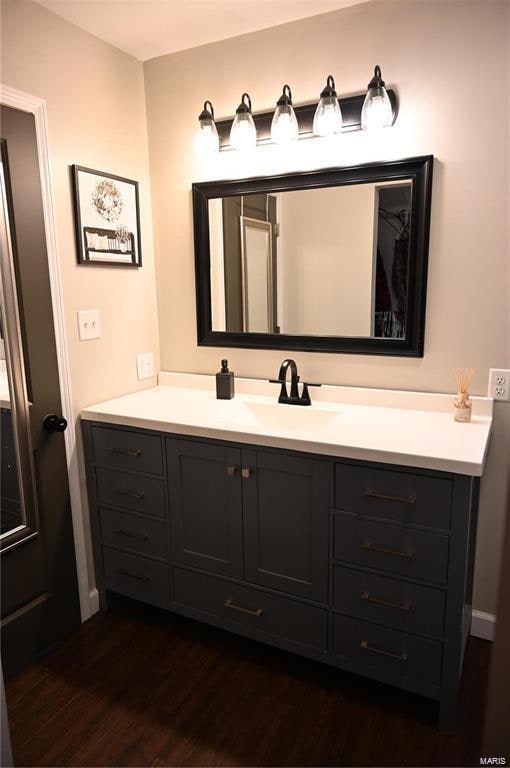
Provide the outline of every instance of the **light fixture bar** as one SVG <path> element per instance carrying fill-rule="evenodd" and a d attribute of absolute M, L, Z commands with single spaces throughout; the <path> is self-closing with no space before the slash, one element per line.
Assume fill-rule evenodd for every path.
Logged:
<path fill-rule="evenodd" d="M 361 130 L 361 112 L 366 93 L 339 99 L 342 115 L 342 133 L 347 132 Z M 294 107 L 299 127 L 299 138 L 304 138 L 313 135 L 313 119 L 317 106 L 317 102 Z M 253 114 L 257 135 L 257 145 L 271 142 L 271 124 L 274 112 L 274 107 L 266 112 Z M 216 126 L 219 136 L 220 150 L 230 148 L 230 132 L 234 117 L 216 121 Z M 393 123 L 398 115 L 398 104 L 396 92 L 388 88 L 387 92 L 393 109 Z"/>

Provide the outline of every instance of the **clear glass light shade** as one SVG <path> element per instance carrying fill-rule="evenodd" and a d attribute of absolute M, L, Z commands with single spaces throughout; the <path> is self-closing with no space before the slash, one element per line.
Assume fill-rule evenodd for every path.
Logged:
<path fill-rule="evenodd" d="M 214 153 L 219 151 L 219 139 L 218 134 L 214 120 L 212 119 L 199 119 L 199 127 L 195 139 L 195 145 L 198 151 L 204 154 Z"/>
<path fill-rule="evenodd" d="M 251 112 L 237 112 L 233 122 L 230 134 L 230 142 L 231 146 L 239 150 L 247 150 L 256 147 L 256 128 Z"/>
<path fill-rule="evenodd" d="M 369 87 L 363 104 L 361 116 L 361 124 L 363 130 L 379 130 L 385 127 L 391 126 L 393 121 L 393 109 L 387 92 L 384 86 Z"/>
<path fill-rule="evenodd" d="M 315 112 L 313 123 L 313 131 L 315 135 L 324 137 L 342 133 L 342 114 L 337 96 L 324 96 L 321 97 Z"/>
<path fill-rule="evenodd" d="M 271 137 L 272 141 L 278 144 L 287 144 L 298 139 L 299 132 L 297 119 L 293 108 L 291 104 L 280 104 L 277 107 L 273 116 L 271 127 Z"/>

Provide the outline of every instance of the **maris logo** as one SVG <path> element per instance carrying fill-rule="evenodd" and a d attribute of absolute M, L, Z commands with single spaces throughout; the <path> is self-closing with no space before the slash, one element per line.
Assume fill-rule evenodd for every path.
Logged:
<path fill-rule="evenodd" d="M 506 766 L 506 757 L 480 757 L 480 765 L 493 766 Z"/>

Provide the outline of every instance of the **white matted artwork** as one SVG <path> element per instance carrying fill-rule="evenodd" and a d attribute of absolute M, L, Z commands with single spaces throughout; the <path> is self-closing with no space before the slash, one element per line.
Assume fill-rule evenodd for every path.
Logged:
<path fill-rule="evenodd" d="M 76 238 L 78 253 L 78 263 L 85 265 L 141 267 L 141 257 L 138 182 L 76 165 L 72 165 L 72 172 Z"/>

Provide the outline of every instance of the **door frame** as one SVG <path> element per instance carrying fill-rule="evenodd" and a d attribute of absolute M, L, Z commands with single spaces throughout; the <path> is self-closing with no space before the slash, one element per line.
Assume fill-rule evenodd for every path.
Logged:
<path fill-rule="evenodd" d="M 84 508 L 81 494 L 78 462 L 76 452 L 77 441 L 74 417 L 71 379 L 65 321 L 61 266 L 58 246 L 49 149 L 47 112 L 45 100 L 9 86 L 0 83 L 0 103 L 5 105 L 34 115 L 37 144 L 47 251 L 59 380 L 62 404 L 62 415 L 67 419 L 68 425 L 64 435 L 72 518 L 81 617 L 82 623 L 100 609 L 97 588 L 90 589 L 87 563 L 84 518 Z"/>

